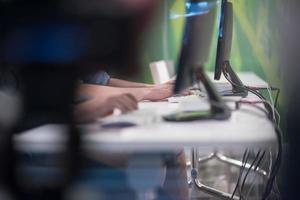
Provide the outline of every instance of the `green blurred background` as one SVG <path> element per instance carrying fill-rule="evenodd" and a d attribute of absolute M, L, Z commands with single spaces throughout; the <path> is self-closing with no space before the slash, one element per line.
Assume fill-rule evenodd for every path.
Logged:
<path fill-rule="evenodd" d="M 276 20 L 279 16 L 279 4 L 280 0 L 232 0 L 234 7 L 234 27 L 232 48 L 231 57 L 231 62 L 235 70 L 240 71 L 252 71 L 267 81 L 274 86 L 280 86 L 280 78 L 278 56 L 279 33 L 278 26 L 276 26 Z M 147 52 L 144 54 L 143 65 L 146 66 L 150 62 L 165 59 L 170 59 L 176 61 L 180 47 L 184 18 L 170 19 L 173 14 L 184 14 L 185 10 L 184 4 L 185 0 L 161 0 L 152 28 L 148 34 Z M 213 44 L 211 49 L 210 60 L 207 66 L 207 70 L 212 70 L 215 62 L 218 22 L 215 25 L 215 35 Z M 143 79 L 148 82 L 152 81 L 147 67 L 144 67 Z M 220 5 L 220 1 L 218 1 L 218 6 Z"/>
<path fill-rule="evenodd" d="M 254 72 L 269 83 L 272 86 L 281 88 L 280 64 L 279 57 L 279 46 L 280 32 L 278 24 L 280 16 L 280 10 L 283 4 L 283 0 L 232 0 L 234 8 L 234 22 L 233 39 L 231 55 L 231 64 L 236 71 L 250 71 Z M 151 76 L 148 66 L 150 62 L 161 60 L 172 60 L 176 62 L 181 44 L 182 32 L 185 20 L 184 17 L 173 19 L 174 14 L 185 14 L 185 0 L 159 0 L 159 4 L 152 27 L 147 33 L 147 43 L 142 61 L 144 67 L 138 81 L 152 82 Z M 214 40 L 212 44 L 209 62 L 207 63 L 206 68 L 209 71 L 213 71 L 215 62 L 217 42 L 218 23 L 218 16 L 215 26 Z M 283 114 L 284 100 L 280 94 L 279 103 L 279 110 Z M 220 0 L 216 3 L 220 11 Z"/>

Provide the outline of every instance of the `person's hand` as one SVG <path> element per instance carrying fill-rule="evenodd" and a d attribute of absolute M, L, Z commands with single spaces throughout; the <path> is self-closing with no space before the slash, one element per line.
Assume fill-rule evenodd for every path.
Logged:
<path fill-rule="evenodd" d="M 114 96 L 113 96 L 106 99 L 103 104 L 101 109 L 103 114 L 104 116 L 110 114 L 112 114 L 115 109 L 117 109 L 121 111 L 121 113 L 124 113 L 132 111 L 137 109 L 138 107 L 138 102 L 133 95 L 129 94 L 122 94 Z"/>
<path fill-rule="evenodd" d="M 76 106 L 74 110 L 74 114 L 76 121 L 85 123 L 88 122 L 92 122 L 99 118 L 104 117 L 113 113 L 115 109 L 117 109 L 123 113 L 124 113 L 135 110 L 138 108 L 137 104 L 137 100 L 130 94 L 119 94 L 121 95 L 116 95 L 107 97 L 97 96 L 87 101 Z"/>
<path fill-rule="evenodd" d="M 169 97 L 173 95 L 173 92 L 174 84 L 167 82 L 166 83 L 157 85 L 154 85 L 154 86 L 150 88 L 146 88 L 148 91 L 145 96 L 144 99 L 146 100 L 155 101 L 162 100 Z"/>
<path fill-rule="evenodd" d="M 174 92 L 175 80 L 170 80 L 162 84 L 155 85 L 150 88 L 147 88 L 148 91 L 144 97 L 144 100 L 157 101 L 165 99 L 174 95 Z M 185 96 L 193 94 L 188 89 L 181 91 L 181 95 Z"/>
<path fill-rule="evenodd" d="M 176 80 L 176 76 L 172 78 L 168 81 L 163 84 L 168 84 L 173 85 L 174 88 L 175 86 Z M 188 89 L 183 90 L 180 94 L 181 95 L 183 96 L 192 95 L 192 92 Z"/>
<path fill-rule="evenodd" d="M 170 79 L 170 80 L 162 84 L 169 84 L 174 86 L 176 81 L 176 79 Z"/>

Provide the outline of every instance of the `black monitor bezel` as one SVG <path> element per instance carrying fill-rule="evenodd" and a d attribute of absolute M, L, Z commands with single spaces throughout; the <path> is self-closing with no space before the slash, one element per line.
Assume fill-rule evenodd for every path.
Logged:
<path fill-rule="evenodd" d="M 230 60 L 230 56 L 232 39 L 233 19 L 232 13 L 228 13 L 228 9 L 229 3 L 228 5 L 228 0 L 222 0 L 221 5 L 221 11 L 219 27 L 217 50 L 215 66 L 214 77 L 215 80 L 220 80 L 224 65 L 225 62 Z"/>

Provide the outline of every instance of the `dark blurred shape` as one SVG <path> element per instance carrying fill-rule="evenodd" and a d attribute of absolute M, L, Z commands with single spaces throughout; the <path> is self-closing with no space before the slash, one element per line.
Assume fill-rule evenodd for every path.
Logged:
<path fill-rule="evenodd" d="M 214 76 L 214 80 L 220 80 L 222 72 L 224 76 L 230 78 L 232 89 L 231 91 L 227 91 L 222 93 L 223 96 L 238 96 L 247 97 L 248 93 L 244 85 L 235 72 L 231 66 L 230 61 L 231 47 L 232 43 L 233 29 L 233 4 L 227 0 L 222 0 L 221 9 L 221 16 L 219 30 L 218 45 L 217 49 L 216 62 Z"/>
<path fill-rule="evenodd" d="M 199 67 L 204 68 L 204 66 L 207 62 L 209 58 L 209 54 L 213 35 L 213 27 L 214 27 L 217 9 L 216 7 L 217 5 L 216 1 L 194 0 L 186 3 L 186 10 L 187 16 L 182 41 L 182 45 L 178 62 L 177 63 L 177 75 L 175 87 L 175 93 L 178 93 L 188 87 L 192 86 L 195 82 L 195 69 Z"/>
<path fill-rule="evenodd" d="M 282 72 L 284 80 L 284 92 L 287 104 L 286 113 L 286 129 L 287 153 L 283 160 L 283 181 L 281 194 L 282 194 L 281 200 L 299 199 L 299 187 L 300 173 L 299 169 L 300 161 L 300 110 L 300 89 L 299 80 L 300 68 L 299 64 L 300 52 L 300 42 L 299 38 L 300 32 L 300 28 L 299 24 L 300 18 L 300 14 L 299 10 L 300 6 L 300 1 L 296 0 L 285 0 L 278 5 L 281 12 L 280 25 L 281 36 L 280 53 Z"/>
<path fill-rule="evenodd" d="M 27 1 L 21 0 L 2 1 L 0 9 L 0 25 L 1 40 L 0 53 L 0 61 L 4 64 L 29 64 L 34 63 L 45 64 L 68 64 L 73 63 L 82 64 L 84 71 L 107 67 L 111 68 L 116 67 L 124 73 L 128 72 L 132 72 L 137 69 L 138 61 L 138 46 L 140 42 L 140 35 L 154 7 L 154 3 L 149 3 L 141 8 L 133 10 L 129 3 L 123 0 L 115 0 L 105 1 L 93 0 L 88 2 L 81 0 L 51 0 L 45 1 L 31 0 Z"/>
<path fill-rule="evenodd" d="M 15 88 L 21 95 L 23 111 L 18 122 L 15 126 L 17 132 L 50 123 L 62 123 L 68 126 L 67 135 L 69 139 L 66 145 L 66 151 L 62 153 L 63 159 L 58 159 L 57 163 L 63 172 L 61 181 L 37 186 L 31 188 L 30 180 L 26 183 L 18 183 L 15 170 L 20 167 L 13 144 L 13 131 L 2 132 L 1 143 L 0 156 L 2 160 L 7 160 L 0 167 L 0 186 L 4 185 L 18 199 L 25 199 L 24 194 L 28 195 L 32 199 L 63 199 L 64 192 L 75 178 L 80 168 L 80 132 L 74 127 L 72 112 L 72 106 L 79 77 L 106 67 L 111 68 L 116 68 L 123 73 L 131 73 L 135 71 L 137 65 L 139 38 L 155 4 L 155 1 L 145 0 L 133 3 L 126 0 L 39 0 L 8 0 L 0 2 L 0 67 L 1 74 L 10 80 L 10 73 L 8 69 L 12 68 L 16 77 Z M 9 81 L 8 85 L 14 83 Z"/>
<path fill-rule="evenodd" d="M 210 105 L 210 111 L 204 111 L 198 110 L 174 113 L 164 116 L 164 119 L 168 121 L 188 121 L 208 119 L 213 119 L 224 120 L 229 118 L 231 114 L 230 110 L 223 101 L 211 82 L 207 76 L 206 76 L 204 67 L 209 58 L 209 54 L 212 41 L 214 24 L 217 10 L 217 1 L 193 0 L 186 3 L 186 7 L 187 17 L 183 35 L 182 44 L 177 70 L 177 74 L 174 92 L 177 94 L 196 83 L 199 85 L 202 83 L 207 94 Z"/>

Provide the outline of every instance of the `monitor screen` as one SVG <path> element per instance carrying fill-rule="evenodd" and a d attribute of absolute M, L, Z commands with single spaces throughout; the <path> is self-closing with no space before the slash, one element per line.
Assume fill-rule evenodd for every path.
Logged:
<path fill-rule="evenodd" d="M 175 93 L 178 93 L 183 90 L 192 85 L 194 81 L 194 69 L 201 67 L 208 61 L 214 26 L 217 8 L 216 10 L 216 1 L 195 0 L 191 0 L 186 3 L 186 22 L 183 36 L 182 41 L 182 45 L 180 54 L 179 59 L 177 63 L 177 77 L 175 87 Z"/>
<path fill-rule="evenodd" d="M 227 0 L 222 0 L 221 8 L 221 12 L 219 30 L 218 43 L 216 60 L 214 78 L 215 80 L 219 80 L 221 76 L 222 72 L 222 68 L 225 62 L 230 60 L 231 45 L 232 41 L 233 23 L 233 18 L 232 5 L 230 2 L 229 4 Z"/>

